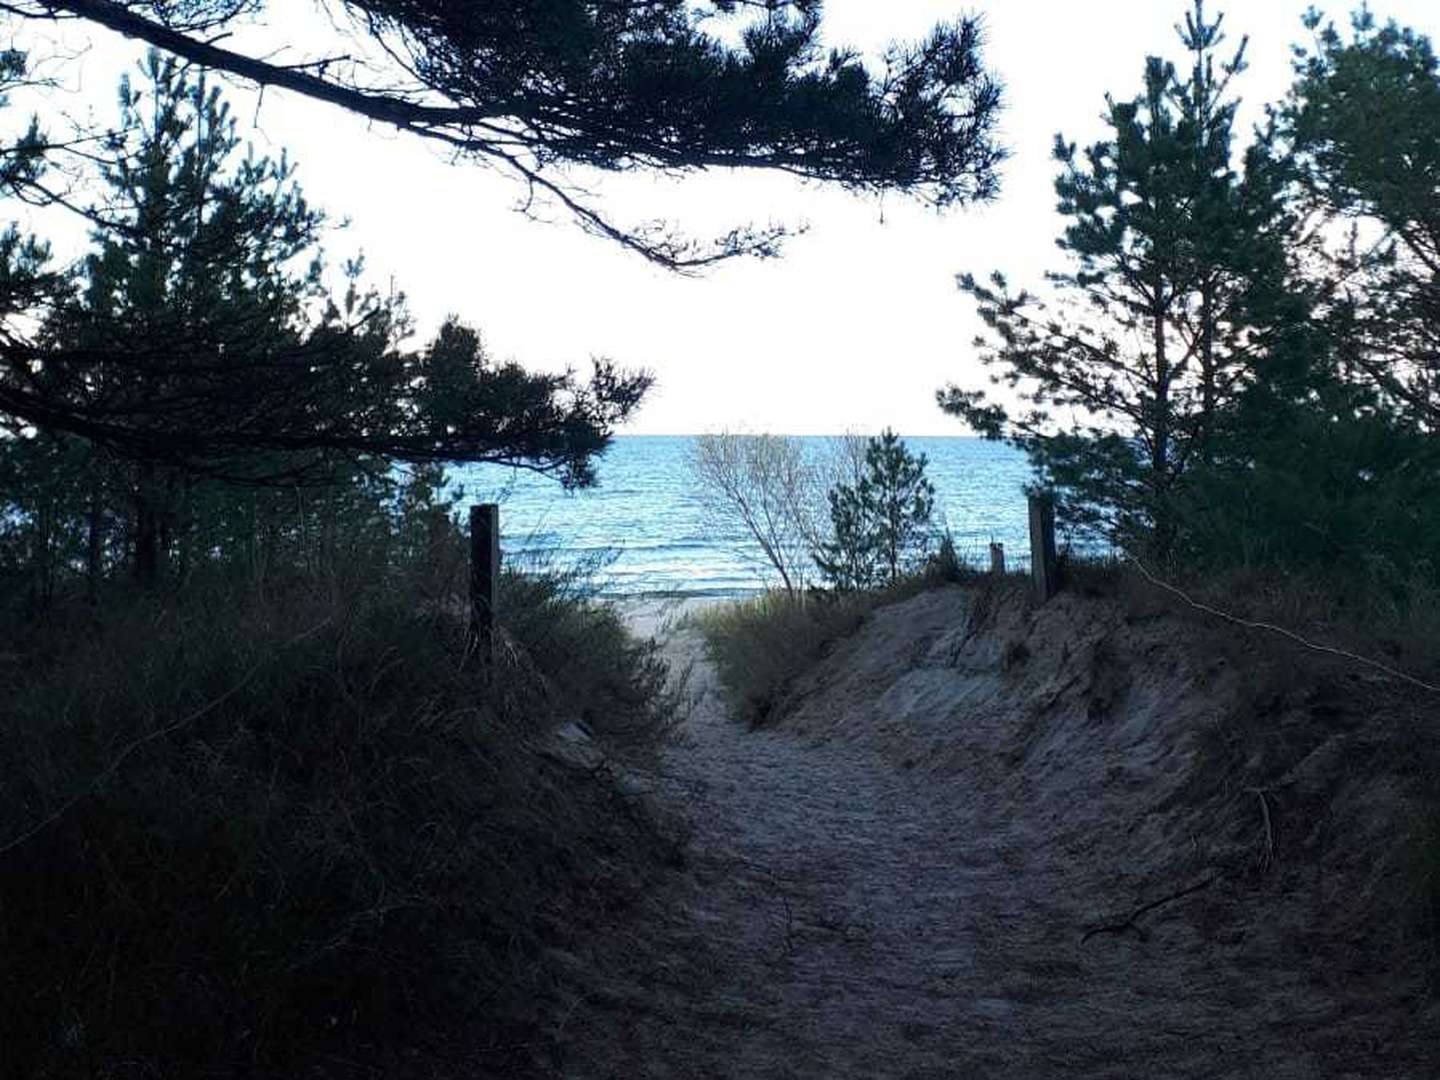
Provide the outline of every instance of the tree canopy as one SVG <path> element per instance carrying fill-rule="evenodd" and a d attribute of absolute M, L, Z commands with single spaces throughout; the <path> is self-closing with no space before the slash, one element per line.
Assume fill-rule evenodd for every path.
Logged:
<path fill-rule="evenodd" d="M 1298 58 L 1296 85 L 1281 112 L 1312 206 L 1332 222 L 1364 223 L 1330 260 L 1331 318 L 1355 347 L 1347 349 L 1346 361 L 1416 423 L 1433 432 L 1440 429 L 1440 67 L 1429 39 L 1395 23 L 1379 24 L 1367 10 L 1357 13 L 1348 39 L 1313 13 L 1306 23 L 1316 34 L 1313 47 Z"/>
<path fill-rule="evenodd" d="M 694 269 L 737 254 L 774 255 L 787 227 L 741 225 L 708 243 L 686 238 L 665 222 L 617 224 L 564 173 L 567 166 L 680 173 L 711 167 L 776 170 L 861 191 L 902 193 L 940 207 L 991 197 L 997 188 L 999 84 L 983 65 L 981 23 L 974 16 L 938 26 L 920 43 L 892 46 L 875 70 L 852 48 L 821 48 L 822 3 L 809 0 L 507 0 L 473 5 L 424 0 L 345 0 L 336 7 L 329 41 L 314 43 L 314 57 L 282 64 L 263 51 L 233 48 L 224 36 L 280 6 L 261 0 L 25 0 L 5 7 L 33 20 L 78 18 L 142 40 L 177 57 L 259 84 L 295 92 L 444 145 L 462 157 L 503 169 L 539 196 L 560 203 L 585 227 L 674 270 Z"/>
<path fill-rule="evenodd" d="M 1432 584 L 1439 558 L 1435 492 L 1440 486 L 1440 337 L 1440 66 L 1426 37 L 1358 10 L 1347 35 L 1312 12 L 1302 23 L 1313 43 L 1295 50 L 1294 83 L 1245 143 L 1229 84 L 1243 69 L 1245 48 L 1222 55 L 1221 19 L 1193 0 L 1180 33 L 1191 61 L 1181 67 L 1150 57 L 1139 96 L 1106 102 L 1107 135 L 1083 150 L 1057 138 L 1059 210 L 1067 221 L 1058 243 L 1069 262 L 1041 291 L 1013 290 L 1003 277 L 959 279 L 989 330 L 976 344 L 994 382 L 1014 391 L 1019 409 L 979 388 L 951 386 L 940 391 L 940 405 L 990 437 L 1008 438 L 1028 451 L 1042 485 L 1057 494 L 1066 524 L 1093 528 L 1127 553 L 1192 566 L 1354 567 L 1354 579 L 1401 603 L 1417 581 Z"/>
<path fill-rule="evenodd" d="M 249 482 L 294 481 L 325 472 L 336 459 L 366 456 L 414 461 L 498 462 L 538 469 L 580 484 L 592 478 L 591 459 L 643 397 L 650 377 L 597 360 L 588 381 L 569 374 L 532 373 L 489 357 L 477 336 L 452 323 L 428 350 L 405 347 L 408 326 L 401 297 L 368 291 L 359 284 L 357 263 L 346 296 L 331 296 L 321 279 L 318 245 L 324 220 L 294 183 L 292 164 L 243 152 L 234 121 L 215 87 L 157 53 L 147 63 L 143 92 L 126 82 L 121 91 L 121 118 L 104 151 L 105 222 L 94 233 L 95 248 L 72 278 L 46 270 L 46 248 L 12 230 L 0 243 L 4 334 L 0 336 L 0 412 L 13 432 L 37 429 L 74 435 L 133 459 Z"/>
<path fill-rule="evenodd" d="M 993 402 L 985 392 L 950 386 L 939 394 L 941 406 L 991 437 L 1011 437 L 1030 452 L 1044 483 L 1057 489 L 1073 522 L 1101 526 L 1111 534 L 1167 554 L 1174 540 L 1176 502 L 1184 476 L 1198 463 L 1212 460 L 1221 433 L 1281 328 L 1296 324 L 1298 296 L 1287 288 L 1289 213 L 1281 197 L 1287 174 L 1263 135 L 1237 161 L 1232 141 L 1236 102 L 1229 92 L 1230 81 L 1245 68 L 1246 41 L 1223 56 L 1222 16 L 1209 20 L 1201 0 L 1196 0 L 1179 32 L 1190 62 L 1183 68 L 1156 56 L 1147 59 L 1141 93 L 1129 100 L 1106 100 L 1107 136 L 1082 150 L 1059 135 L 1055 143 L 1059 209 L 1068 221 L 1057 244 L 1070 260 L 1067 269 L 1048 275 L 1054 298 L 1012 290 L 1002 275 L 959 277 L 992 333 L 976 341 L 983 363 L 996 369 L 995 381 L 1013 387 L 1029 407 L 1017 413 Z"/>

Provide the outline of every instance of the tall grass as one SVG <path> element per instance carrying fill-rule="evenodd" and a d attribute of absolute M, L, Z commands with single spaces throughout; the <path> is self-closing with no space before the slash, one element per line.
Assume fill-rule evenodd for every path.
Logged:
<path fill-rule="evenodd" d="M 811 591 L 807 593 L 789 593 L 776 590 L 708 608 L 693 616 L 734 716 L 753 727 L 773 719 L 794 679 L 816 662 L 830 644 L 853 633 L 876 607 L 908 598 L 928 588 L 977 580 L 977 575 L 956 555 L 953 543 L 947 542 L 920 571 L 885 588 L 861 591 Z"/>
<path fill-rule="evenodd" d="M 709 608 L 694 616 L 733 716 L 754 727 L 771 719 L 793 679 L 817 660 L 828 644 L 853 632 L 876 603 L 869 594 L 859 593 L 828 595 L 821 597 L 773 591 Z"/>
<path fill-rule="evenodd" d="M 215 583 L 173 599 L 135 597 L 107 609 L 55 611 L 43 625 L 13 626 L 0 667 L 0 1077 L 513 1074 L 532 1060 L 558 979 L 543 957 L 600 926 L 676 849 L 602 771 L 564 767 L 538 750 L 555 726 L 582 718 L 603 748 L 642 758 L 663 738 L 676 706 L 655 648 L 631 641 L 614 613 L 592 603 L 563 575 L 505 580 L 506 643 L 492 671 L 469 655 L 455 603 L 417 604 L 411 583 L 386 572 L 354 569 L 273 589 Z"/>

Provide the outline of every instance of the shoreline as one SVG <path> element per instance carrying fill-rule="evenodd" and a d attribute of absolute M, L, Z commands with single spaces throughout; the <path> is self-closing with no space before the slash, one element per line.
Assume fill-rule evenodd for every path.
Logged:
<path fill-rule="evenodd" d="M 598 597 L 602 602 L 614 607 L 631 633 L 638 638 L 662 639 L 668 636 L 678 623 L 687 616 L 702 609 L 757 594 L 734 594 L 720 595 L 685 593 L 637 594 Z"/>

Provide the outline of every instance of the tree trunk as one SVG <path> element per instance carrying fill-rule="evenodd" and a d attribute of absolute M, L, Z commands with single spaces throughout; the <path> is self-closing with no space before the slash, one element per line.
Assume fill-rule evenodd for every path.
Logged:
<path fill-rule="evenodd" d="M 98 601 L 101 576 L 103 569 L 103 511 L 98 482 L 92 482 L 89 497 L 89 505 L 87 519 L 86 575 L 88 597 L 92 603 Z"/>
<path fill-rule="evenodd" d="M 135 578 L 142 586 L 149 587 L 154 585 L 158 579 L 160 570 L 160 528 L 155 487 L 153 466 L 145 465 L 141 469 L 136 487 L 133 543 L 134 547 L 133 562 Z"/>
<path fill-rule="evenodd" d="M 38 510 L 34 523 L 32 602 L 36 608 L 48 607 L 53 591 L 53 563 L 54 501 L 46 498 Z"/>
<path fill-rule="evenodd" d="M 1167 352 L 1166 318 L 1162 303 L 1164 285 L 1157 283 L 1155 294 L 1156 309 L 1153 316 L 1153 344 L 1155 356 L 1155 393 L 1150 487 L 1152 495 L 1151 513 L 1153 526 L 1152 547 L 1154 556 L 1162 561 L 1168 558 L 1173 541 L 1174 526 L 1169 505 L 1170 444 L 1172 432 L 1170 409 L 1171 374 Z"/>
<path fill-rule="evenodd" d="M 177 586 L 183 586 L 188 579 L 192 568 L 193 535 L 195 530 L 195 515 L 193 511 L 193 478 L 187 475 L 180 482 L 180 495 L 178 499 L 171 499 L 171 505 L 175 508 L 168 514 L 175 536 L 175 574 Z"/>
<path fill-rule="evenodd" d="M 1202 378 L 1202 413 L 1199 435 L 1201 439 L 1202 460 L 1207 467 L 1213 464 L 1212 434 L 1215 421 L 1217 405 L 1216 372 L 1214 350 L 1215 333 L 1213 307 L 1214 281 L 1207 281 L 1202 290 L 1201 307 L 1201 327 L 1200 357 Z"/>

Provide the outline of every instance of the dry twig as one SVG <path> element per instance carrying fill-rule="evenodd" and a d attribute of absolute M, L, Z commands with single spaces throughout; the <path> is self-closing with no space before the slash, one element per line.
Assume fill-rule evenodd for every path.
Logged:
<path fill-rule="evenodd" d="M 1086 943 L 1091 937 L 1104 933 L 1120 934 L 1128 930 L 1134 930 L 1141 941 L 1149 939 L 1147 933 L 1138 925 L 1137 920 L 1143 915 L 1162 906 L 1192 894 L 1210 886 L 1218 879 L 1219 874 L 1212 874 L 1199 882 L 1141 906 L 1121 921 L 1095 926 L 1085 932 L 1081 939 L 1081 944 Z"/>
<path fill-rule="evenodd" d="M 1246 791 L 1255 794 L 1259 800 L 1263 819 L 1265 844 L 1265 848 L 1260 860 L 1261 870 L 1267 870 L 1275 863 L 1274 838 L 1271 815 L 1266 790 L 1258 787 L 1249 787 Z"/>
<path fill-rule="evenodd" d="M 1248 629 L 1265 631 L 1279 635 L 1309 650 L 1342 658 L 1369 667 L 1388 676 L 1432 693 L 1440 694 L 1440 686 L 1432 684 L 1374 659 L 1336 647 L 1313 642 L 1293 631 L 1274 624 L 1246 619 L 1195 600 L 1177 586 L 1157 578 L 1134 556 L 1127 557 L 1151 584 L 1175 596 L 1194 609 Z"/>

